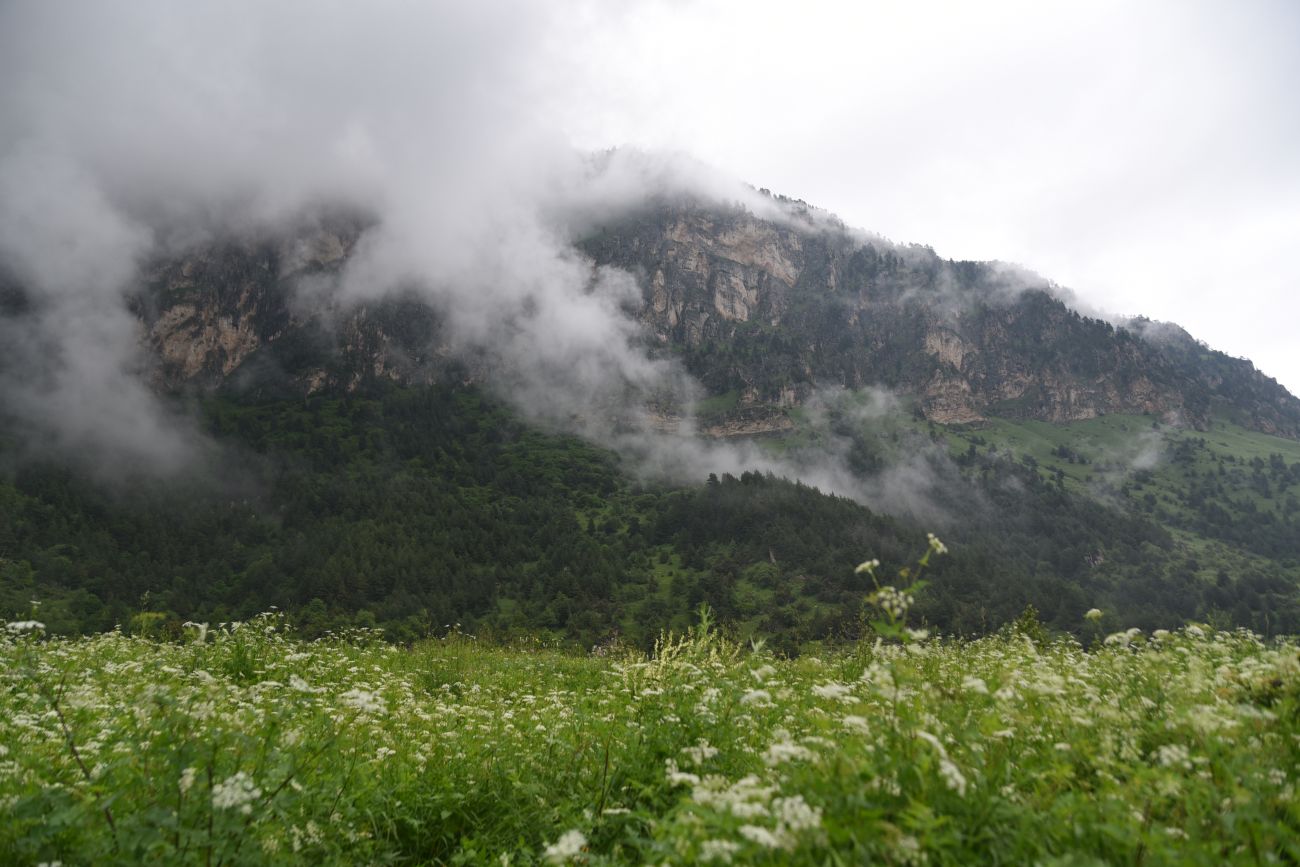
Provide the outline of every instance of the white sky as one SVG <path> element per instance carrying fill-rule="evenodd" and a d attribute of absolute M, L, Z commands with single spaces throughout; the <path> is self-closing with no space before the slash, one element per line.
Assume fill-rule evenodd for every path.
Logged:
<path fill-rule="evenodd" d="M 1018 2 L 706 2 L 595 4 L 557 32 L 557 51 L 567 58 L 558 72 L 556 118 L 573 142 L 586 148 L 630 144 L 683 150 L 744 180 L 825 207 L 849 223 L 900 241 L 930 244 L 942 257 L 1017 261 L 1070 288 L 1097 310 L 1175 321 L 1217 349 L 1246 358 L 1300 394 L 1300 355 L 1294 335 L 1300 316 L 1300 3 L 1289 0 Z"/>
<path fill-rule="evenodd" d="M 488 272 L 468 251 L 519 269 L 531 213 L 571 151 L 624 145 L 686 152 L 730 175 L 830 210 L 848 223 L 900 241 L 930 244 L 944 257 L 1018 262 L 1071 289 L 1092 310 L 1175 321 L 1216 348 L 1244 357 L 1300 393 L 1300 353 L 1294 349 L 1300 284 L 1300 0 L 1007 0 L 854 2 L 746 0 L 191 0 L 139 0 L 110 6 L 95 0 L 0 0 L 0 253 L 29 269 L 48 296 L 66 304 L 95 302 L 95 316 L 57 316 L 48 323 L 69 357 L 91 342 L 69 331 L 68 321 L 103 322 L 110 307 L 120 327 L 99 337 L 120 355 L 134 346 L 117 287 L 157 232 L 210 214 L 241 213 L 270 218 L 338 197 L 366 202 L 384 211 L 400 266 L 431 277 L 461 260 L 467 274 Z M 87 356 L 89 372 L 113 367 Z"/>

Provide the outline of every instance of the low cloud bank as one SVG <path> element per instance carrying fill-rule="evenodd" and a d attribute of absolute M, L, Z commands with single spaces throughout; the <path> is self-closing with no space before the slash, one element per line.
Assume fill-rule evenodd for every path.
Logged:
<path fill-rule="evenodd" d="M 145 384 L 151 360 L 141 349 L 140 322 L 127 306 L 144 261 L 220 237 L 277 231 L 335 207 L 371 215 L 371 222 L 336 283 L 296 303 L 360 302 L 412 291 L 440 312 L 456 349 L 486 357 L 499 375 L 493 385 L 529 416 L 577 432 L 620 451 L 640 473 L 697 482 L 712 472 L 770 471 L 875 505 L 933 515 L 932 474 L 924 457 L 898 463 L 865 481 L 850 470 L 843 441 L 829 436 L 822 451 L 778 459 L 752 445 L 702 440 L 686 416 L 675 433 L 660 432 L 644 410 L 651 403 L 684 410 L 701 395 L 677 364 L 648 355 L 636 320 L 641 292 L 629 273 L 592 265 L 571 243 L 594 226 L 668 196 L 742 205 L 761 217 L 788 220 L 792 213 L 773 199 L 684 156 L 620 149 L 592 156 L 571 149 L 547 118 L 564 87 L 537 76 L 601 23 L 560 10 L 501 2 L 404 6 L 387 14 L 352 5 L 311 6 L 279 0 L 232 7 L 229 3 L 150 0 L 110 8 L 87 0 L 69 5 L 17 0 L 0 8 L 0 261 L 23 297 L 0 311 L 0 401 L 30 447 L 75 457 L 105 474 L 178 472 L 210 449 L 189 419 L 167 407 Z M 893 398 L 883 394 L 854 412 L 887 412 Z"/>

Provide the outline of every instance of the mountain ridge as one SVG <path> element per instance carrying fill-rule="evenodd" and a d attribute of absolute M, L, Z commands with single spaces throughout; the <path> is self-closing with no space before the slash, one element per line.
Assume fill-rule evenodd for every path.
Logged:
<path fill-rule="evenodd" d="M 1124 412 L 1147 414 L 1203 430 L 1217 412 L 1249 428 L 1293 439 L 1300 438 L 1300 401 L 1248 362 L 1211 349 L 1180 328 L 1139 318 L 1117 325 L 1073 311 L 1050 281 L 1003 263 L 943 260 L 928 247 L 904 246 L 845 229 L 839 222 L 781 199 L 789 220 L 760 218 L 744 206 L 712 206 L 681 198 L 656 202 L 588 231 L 575 245 L 594 265 L 622 269 L 636 276 L 641 305 L 627 310 L 646 331 L 649 351 L 678 358 L 711 395 L 739 392 L 739 410 L 799 407 L 820 388 L 882 386 L 917 397 L 924 416 L 940 423 L 970 423 L 994 416 L 1065 422 Z M 270 370 L 281 374 L 281 386 L 304 390 L 353 389 L 368 381 L 429 382 L 453 368 L 476 379 L 489 372 L 440 329 L 438 312 L 411 295 L 350 305 L 318 287 L 337 279 L 367 230 L 363 220 L 323 222 L 278 237 L 221 242 L 153 262 L 133 304 L 143 323 L 156 386 L 169 389 L 263 380 Z"/>

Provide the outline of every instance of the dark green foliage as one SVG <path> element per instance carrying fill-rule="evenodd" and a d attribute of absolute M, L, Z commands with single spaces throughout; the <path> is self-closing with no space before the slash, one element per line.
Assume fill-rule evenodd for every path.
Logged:
<path fill-rule="evenodd" d="M 545 634 L 590 646 L 614 637 L 645 646 L 666 626 L 684 627 L 703 601 L 736 631 L 767 636 L 780 648 L 794 650 L 807 640 L 856 636 L 869 579 L 852 571 L 861 558 L 879 557 L 888 571 L 910 562 L 933 523 L 901 522 L 813 488 L 750 471 L 675 490 L 630 482 L 612 454 L 570 437 L 539 433 L 473 388 L 391 388 L 366 397 L 251 400 L 212 399 L 203 406 L 207 427 L 227 449 L 226 463 L 201 479 L 134 483 L 127 494 L 103 489 L 58 466 L 28 464 L 0 481 L 0 616 L 27 616 L 31 598 L 43 601 L 39 617 L 58 633 L 132 626 L 137 611 L 161 613 L 171 630 L 181 621 L 241 619 L 274 606 L 289 611 L 309 636 L 347 625 L 379 625 L 398 641 L 444 631 L 452 624 L 496 635 Z M 1126 612 L 1126 625 L 1167 626 L 1212 615 L 1273 632 L 1300 630 L 1292 582 L 1257 569 L 1218 583 L 1195 580 L 1167 532 L 1152 521 L 1072 494 L 1022 461 L 976 450 L 957 463 L 932 458 L 933 496 L 956 521 L 942 533 L 955 552 L 937 562 L 917 613 L 932 627 L 965 634 L 991 632 L 1032 605 L 1052 630 L 1077 630 L 1082 612 L 1095 605 Z M 1278 461 L 1261 463 L 1274 491 L 1290 491 L 1295 468 Z M 878 445 L 860 436 L 851 450 L 868 470 L 886 463 Z"/>

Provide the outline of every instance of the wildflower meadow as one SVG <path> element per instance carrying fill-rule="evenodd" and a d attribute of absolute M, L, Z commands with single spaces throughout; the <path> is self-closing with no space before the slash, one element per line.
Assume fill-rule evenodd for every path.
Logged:
<path fill-rule="evenodd" d="M 1300 675 L 1295 644 L 1196 627 L 1152 634 L 1120 632 L 1086 650 L 1073 639 L 1045 640 L 1015 631 L 979 640 L 871 641 L 789 660 L 725 639 L 705 622 L 687 635 L 664 637 L 650 655 L 627 651 L 582 655 L 538 647 L 489 647 L 458 633 L 399 649 L 364 633 L 306 642 L 287 635 L 276 616 L 192 631 L 184 644 L 111 633 L 76 639 L 43 638 L 38 622 L 8 623 L 0 647 L 0 860 L 7 864 L 846 864 L 1159 864 L 1294 863 L 1299 859 Z"/>

